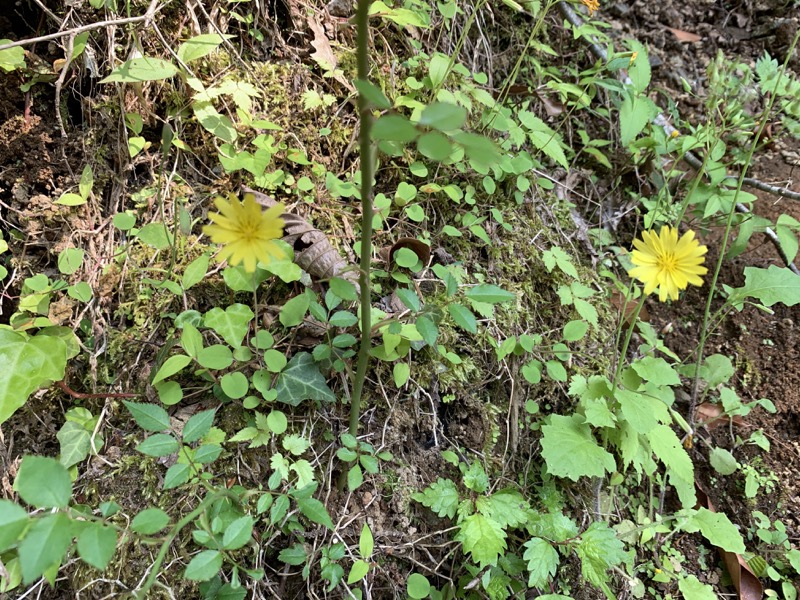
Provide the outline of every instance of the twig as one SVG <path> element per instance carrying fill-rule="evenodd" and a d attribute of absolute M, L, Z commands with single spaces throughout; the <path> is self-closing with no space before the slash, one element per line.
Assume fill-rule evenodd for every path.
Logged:
<path fill-rule="evenodd" d="M 92 399 L 121 398 L 137 398 L 142 394 L 116 393 L 82 393 L 73 390 L 62 380 L 55 383 L 56 387 L 57 387 L 72 397 L 79 399 Z"/>
<path fill-rule="evenodd" d="M 52 40 L 72 35 L 76 35 L 84 32 L 111 26 L 142 22 L 149 23 L 161 8 L 158 4 L 158 0 L 152 0 L 145 14 L 140 16 L 101 21 L 46 35 L 12 42 L 6 44 L 0 45 L 0 51 L 15 47 L 32 45 L 40 42 Z"/>
<path fill-rule="evenodd" d="M 770 185 L 752 178 L 743 178 L 742 183 L 750 187 L 795 200 L 800 200 L 800 193 Z M 773 229 L 766 227 L 764 233 L 773 244 L 786 266 L 796 274 L 800 275 L 800 271 L 788 257 L 777 235 Z M 567 2 L 562 1 L 557 4 L 562 15 L 573 25 L 580 28 L 584 23 L 582 19 Z M 653 124 L 662 127 L 668 136 L 677 130 L 668 122 L 663 113 L 659 113 L 653 120 Z M 588 43 L 591 51 L 596 57 L 604 61 L 608 60 L 607 50 L 591 39 Z M 686 152 L 682 158 L 694 168 L 700 170 L 704 162 L 692 152 Z M 737 203 L 736 211 L 743 214 L 750 214 L 749 210 L 741 203 Z M 725 179 L 739 180 L 737 176 L 729 175 Z M 624 82 L 631 83 L 626 73 Z"/>

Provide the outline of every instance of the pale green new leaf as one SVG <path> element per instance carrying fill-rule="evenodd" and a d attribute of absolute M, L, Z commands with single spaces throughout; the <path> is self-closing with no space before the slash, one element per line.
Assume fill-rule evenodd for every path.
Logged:
<path fill-rule="evenodd" d="M 614 457 L 597 443 L 589 427 L 580 415 L 565 416 L 552 414 L 550 424 L 542 426 L 542 455 L 546 461 L 548 472 L 556 476 L 569 478 L 576 482 L 580 477 L 600 477 L 616 468 Z"/>
<path fill-rule="evenodd" d="M 478 564 L 481 569 L 489 565 L 495 565 L 499 557 L 506 549 L 506 535 L 500 524 L 478 513 L 466 517 L 461 523 L 460 529 L 456 536 L 456 540 L 461 541 L 464 551 L 470 554 L 474 562 Z"/>
<path fill-rule="evenodd" d="M 112 71 L 113 72 L 99 82 L 102 83 L 109 83 L 113 82 L 128 83 L 134 83 L 167 79 L 177 74 L 178 70 L 173 64 L 168 61 L 162 59 L 150 57 L 138 57 L 127 61 Z"/>
<path fill-rule="evenodd" d="M 439 477 L 437 481 L 423 491 L 412 494 L 412 498 L 430 509 L 440 517 L 446 516 L 452 519 L 455 517 L 459 501 L 458 492 L 453 481 Z"/>
<path fill-rule="evenodd" d="M 622 542 L 617 538 L 615 531 L 603 522 L 593 522 L 581 536 L 580 543 L 576 546 L 576 551 L 581 561 L 582 574 L 586 580 L 602 589 L 608 598 L 615 599 L 608 588 L 609 576 L 607 572 L 610 568 L 619 564 L 625 559 L 626 555 Z"/>
<path fill-rule="evenodd" d="M 214 330 L 233 348 L 239 347 L 248 331 L 250 323 L 255 315 L 251 308 L 243 304 L 236 303 L 228 306 L 224 309 L 216 306 L 204 314 L 203 325 Z"/>
<path fill-rule="evenodd" d="M 178 373 L 192 361 L 191 357 L 184 355 L 173 355 L 166 360 L 156 374 L 151 385 L 155 385 L 164 380 Z"/>
<path fill-rule="evenodd" d="M 739 554 L 745 553 L 746 548 L 741 534 L 725 514 L 717 512 L 713 512 L 703 507 L 698 510 L 689 523 L 687 530 L 690 530 L 693 526 L 697 526 L 704 537 L 712 544 L 719 547 L 728 552 Z"/>
<path fill-rule="evenodd" d="M 87 457 L 90 451 L 90 444 L 91 432 L 79 424 L 71 421 L 66 421 L 57 434 L 57 438 L 60 444 L 60 453 L 59 460 L 61 464 L 68 468 L 75 464 L 79 463 Z"/>
<path fill-rule="evenodd" d="M 217 34 L 201 34 L 190 39 L 183 43 L 178 47 L 177 54 L 180 59 L 186 63 L 196 60 L 211 53 L 222 43 L 224 39 L 229 39 L 235 36 L 229 35 L 222 36 Z"/>
<path fill-rule="evenodd" d="M 685 600 L 718 600 L 718 596 L 714 592 L 712 587 L 699 581 L 697 577 L 693 575 L 689 575 L 679 580 L 678 585 L 679 589 Z"/>
<path fill-rule="evenodd" d="M 41 387 L 46 387 L 52 382 L 63 379 L 67 360 L 67 346 L 60 337 L 41 335 L 32 338 L 7 330 L 0 330 L 0 362 L 3 366 L 0 370 L 0 425 L 4 422 L 18 409 L 24 404 L 32 393 Z"/>
<path fill-rule="evenodd" d="M 525 550 L 523 558 L 528 564 L 529 577 L 528 582 L 528 587 L 533 588 L 543 588 L 548 582 L 549 578 L 555 575 L 559 562 L 559 558 L 557 552 L 550 543 L 541 538 L 534 537 L 524 544 Z"/>

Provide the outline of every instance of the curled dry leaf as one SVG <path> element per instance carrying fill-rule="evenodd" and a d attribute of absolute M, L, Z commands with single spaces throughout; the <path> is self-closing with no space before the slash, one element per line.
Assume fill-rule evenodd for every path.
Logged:
<path fill-rule="evenodd" d="M 726 551 L 717 546 L 718 552 L 722 557 L 738 595 L 738 600 L 763 600 L 763 586 L 742 555 Z M 701 487 L 695 484 L 698 502 L 697 507 L 704 507 L 713 512 L 717 512 L 709 497 Z"/>
<path fill-rule="evenodd" d="M 696 407 L 695 420 L 699 426 L 704 426 L 709 430 L 723 425 L 727 425 L 731 423 L 738 426 L 742 426 L 744 422 L 741 416 L 737 415 L 731 416 L 724 414 L 723 408 L 716 404 L 705 402 Z"/>
<path fill-rule="evenodd" d="M 407 248 L 414 252 L 423 265 L 428 265 L 430 260 L 431 250 L 429 245 L 417 239 L 408 237 L 402 237 L 395 242 L 388 250 L 388 255 L 385 262 L 390 269 L 393 265 L 395 252 L 403 248 Z"/>
<path fill-rule="evenodd" d="M 679 42 L 684 43 L 690 43 L 700 41 L 702 40 L 702 37 L 696 34 L 678 29 L 667 27 L 667 28 L 675 37 Z"/>
<path fill-rule="evenodd" d="M 322 280 L 338 277 L 349 281 L 355 285 L 356 289 L 360 290 L 357 267 L 348 263 L 331 244 L 326 234 L 315 228 L 302 218 L 292 213 L 285 213 L 280 217 L 285 221 L 283 241 L 293 247 L 295 254 L 295 263 L 317 280 Z M 257 202 L 268 209 L 278 203 L 269 196 L 260 192 L 244 187 L 242 191 L 254 194 Z"/>

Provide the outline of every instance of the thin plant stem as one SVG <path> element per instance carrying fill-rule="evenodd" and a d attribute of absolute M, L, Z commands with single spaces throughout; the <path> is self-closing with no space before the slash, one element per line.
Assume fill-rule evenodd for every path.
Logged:
<path fill-rule="evenodd" d="M 612 386 L 612 395 L 616 392 L 623 365 L 625 364 L 625 359 L 631 338 L 637 322 L 638 318 L 647 296 L 643 292 L 633 313 L 630 318 L 630 325 L 626 333 L 622 348 L 620 351 L 615 370 Z M 623 307 L 623 316 L 625 311 Z"/>
<path fill-rule="evenodd" d="M 371 341 L 371 298 L 370 277 L 372 246 L 372 225 L 373 217 L 372 194 L 372 182 L 374 174 L 374 164 L 372 146 L 370 138 L 372 123 L 369 103 L 363 93 L 359 93 L 358 102 L 360 129 L 359 133 L 362 213 L 359 281 L 360 289 L 361 337 L 355 374 L 353 379 L 349 423 L 349 434 L 357 436 L 363 390 L 369 359 L 369 352 Z M 368 44 L 369 40 L 368 15 L 370 0 L 358 0 L 356 16 L 357 38 L 357 64 L 359 81 L 368 82 L 369 76 L 369 59 Z"/>
<path fill-rule="evenodd" d="M 710 285 L 705 307 L 696 358 L 693 386 L 690 402 L 688 420 L 692 430 L 695 424 L 695 415 L 700 389 L 700 372 L 704 356 L 705 345 L 712 330 L 708 327 L 711 316 L 711 306 L 720 272 L 725 256 L 732 227 L 733 217 L 736 211 L 736 206 L 748 169 L 752 162 L 756 147 L 768 123 L 768 119 L 778 95 L 777 88 L 785 73 L 789 59 L 794 55 L 794 51 L 800 37 L 800 29 L 795 35 L 775 83 L 774 93 L 770 94 L 767 104 L 762 115 L 759 128 L 750 145 L 745 163 L 739 175 L 736 188 L 727 217 L 721 245 L 713 276 Z"/>

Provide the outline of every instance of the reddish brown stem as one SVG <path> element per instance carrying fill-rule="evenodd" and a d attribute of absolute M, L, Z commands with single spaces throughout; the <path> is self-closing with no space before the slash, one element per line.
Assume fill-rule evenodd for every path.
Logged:
<path fill-rule="evenodd" d="M 78 392 L 73 390 L 62 380 L 55 383 L 57 387 L 72 397 L 80 399 L 93 399 L 116 398 L 135 398 L 139 396 L 139 394 L 114 393 L 108 393 L 90 394 Z"/>

